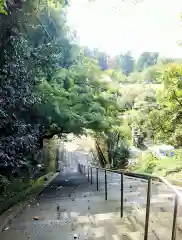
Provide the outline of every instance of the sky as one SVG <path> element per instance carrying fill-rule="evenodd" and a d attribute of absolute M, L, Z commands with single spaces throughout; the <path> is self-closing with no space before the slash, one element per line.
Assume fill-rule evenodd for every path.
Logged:
<path fill-rule="evenodd" d="M 180 15 L 182 12 L 182 0 L 97 0 L 93 1 L 85 0 L 71 0 L 69 9 L 68 10 L 68 21 L 73 30 L 76 30 L 80 45 L 88 46 L 90 48 L 97 48 L 101 51 L 105 52 L 111 56 L 114 56 L 122 52 L 131 51 L 134 57 L 138 57 L 141 52 L 146 51 L 159 51 L 161 55 L 169 57 L 182 57 L 182 47 L 179 46 L 179 42 L 182 42 L 182 20 L 180 23 Z"/>

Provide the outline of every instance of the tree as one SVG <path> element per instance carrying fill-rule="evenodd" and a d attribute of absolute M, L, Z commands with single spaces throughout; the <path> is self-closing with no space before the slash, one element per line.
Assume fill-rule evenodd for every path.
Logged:
<path fill-rule="evenodd" d="M 62 134 L 66 133 L 70 133 L 79 134 L 83 133 L 85 129 L 91 129 L 97 131 L 106 129 L 109 125 L 107 118 L 109 117 L 110 113 L 108 110 L 111 106 L 112 107 L 116 108 L 116 105 L 111 94 L 106 92 L 108 87 L 104 85 L 99 80 L 101 73 L 98 67 L 93 63 L 86 59 L 82 61 L 84 61 L 84 65 L 73 67 L 67 70 L 65 69 L 58 70 L 52 77 L 52 79 L 48 81 L 43 81 L 39 88 L 44 95 L 44 101 L 39 109 L 45 117 L 45 118 L 51 116 L 51 125 L 54 126 L 52 131 Z M 89 68 L 87 67 L 89 64 Z"/>
<path fill-rule="evenodd" d="M 100 158 L 101 165 L 113 168 L 124 168 L 127 164 L 129 156 L 128 144 L 126 136 L 127 131 L 125 127 L 127 127 L 126 126 L 122 124 L 122 118 L 120 118 L 120 121 L 115 125 L 113 125 L 103 133 L 97 134 L 95 136 L 97 145 L 96 149 Z"/>
<path fill-rule="evenodd" d="M 127 76 L 132 72 L 134 71 L 135 65 L 135 61 L 133 57 L 132 56 L 131 52 L 126 52 L 128 53 L 122 54 L 116 57 L 116 61 L 117 67 L 118 68 Z"/>
<path fill-rule="evenodd" d="M 1 59 L 0 63 L 1 89 L 0 99 L 1 103 L 0 114 L 1 114 L 0 129 L 1 134 L 0 141 L 0 168 L 4 175 L 11 177 L 13 172 L 16 172 L 25 164 L 29 166 L 35 165 L 34 153 L 42 149 L 44 140 L 49 139 L 56 135 L 62 138 L 65 134 L 72 133 L 79 135 L 86 132 L 86 128 L 98 132 L 103 132 L 115 121 L 119 107 L 117 104 L 116 95 L 109 85 L 102 81 L 102 72 L 96 63 L 80 54 L 81 50 L 74 42 L 72 35 L 68 34 L 68 30 L 65 26 L 65 22 L 60 7 L 60 12 L 55 12 L 53 7 L 48 5 L 48 9 L 41 5 L 36 12 L 34 9 L 36 2 L 26 1 L 23 5 L 18 7 L 12 14 L 1 17 Z M 51 14 L 46 16 L 47 10 Z"/>
<path fill-rule="evenodd" d="M 158 63 L 157 62 L 157 61 L 159 54 L 158 52 L 143 52 L 139 57 L 139 58 L 136 64 L 136 70 L 140 72 L 146 68 L 150 66 L 152 66 Z"/>
<path fill-rule="evenodd" d="M 181 130 L 182 123 L 181 118 L 182 114 L 181 110 L 182 104 L 182 86 L 181 82 L 182 74 L 182 65 L 178 63 L 172 63 L 164 66 L 162 73 L 161 78 L 163 82 L 163 90 L 160 91 L 158 95 L 158 102 L 161 109 L 153 110 L 150 114 L 148 120 L 148 124 L 151 129 L 153 129 L 154 134 L 156 140 L 163 141 L 171 144 L 177 147 L 181 146 L 182 133 Z"/>
<path fill-rule="evenodd" d="M 143 76 L 143 82 L 148 83 L 152 83 L 156 84 L 157 83 L 161 83 L 161 79 L 160 77 L 163 66 L 161 65 L 155 65 L 150 67 L 149 67 L 143 70 L 142 74 Z"/>
<path fill-rule="evenodd" d="M 94 49 L 93 51 L 94 59 L 97 60 L 98 64 L 102 70 L 104 70 L 108 69 L 108 55 L 106 53 L 102 52 L 101 53 L 98 49 Z"/>

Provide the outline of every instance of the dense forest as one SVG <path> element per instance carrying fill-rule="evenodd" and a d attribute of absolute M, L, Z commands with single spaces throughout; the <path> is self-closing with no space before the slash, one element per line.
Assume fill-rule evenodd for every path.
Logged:
<path fill-rule="evenodd" d="M 43 150 L 46 140 L 53 139 L 55 135 L 60 139 L 64 139 L 66 135 L 70 133 L 80 136 L 84 134 L 91 134 L 107 152 L 106 158 L 111 166 L 118 167 L 129 157 L 128 148 L 132 141 L 132 130 L 133 126 L 138 133 L 141 144 L 148 138 L 161 142 L 169 143 L 179 149 L 182 144 L 182 119 L 181 115 L 182 97 L 182 85 L 181 81 L 182 71 L 181 59 L 162 58 L 158 52 L 143 52 L 136 61 L 130 52 L 123 53 L 111 59 L 106 53 L 101 52 L 97 49 L 91 50 L 87 47 L 78 45 L 74 34 L 67 24 L 66 13 L 67 1 L 43 1 L 32 0 L 22 1 L 15 1 L 0 1 L 0 50 L 1 54 L 0 65 L 1 86 L 0 99 L 0 175 L 1 187 L 13 178 L 22 177 L 25 171 L 27 176 L 33 176 L 40 161 L 35 156 Z"/>
<path fill-rule="evenodd" d="M 1 53 L 0 72 L 1 78 L 0 111 L 1 115 L 0 130 L 0 170 L 2 178 L 12 179 L 12 177 L 22 177 L 24 171 L 32 175 L 40 162 L 34 156 L 42 150 L 47 139 L 52 139 L 55 135 L 59 138 L 63 139 L 67 134 L 72 133 L 76 135 L 86 134 L 90 128 L 93 132 L 103 132 L 107 131 L 118 122 L 117 114 L 120 114 L 120 108 L 117 102 L 117 93 L 102 77 L 103 72 L 97 64 L 91 59 L 84 56 L 83 49 L 76 44 L 74 37 L 66 22 L 66 4 L 51 1 L 47 3 L 47 1 L 18 1 L 9 3 L 5 8 L 7 10 L 0 15 L 1 34 L 0 47 Z"/>

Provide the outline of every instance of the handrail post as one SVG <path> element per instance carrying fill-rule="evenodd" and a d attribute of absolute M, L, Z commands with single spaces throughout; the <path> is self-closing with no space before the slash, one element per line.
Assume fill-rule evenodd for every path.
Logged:
<path fill-rule="evenodd" d="M 145 225 L 144 240 L 147 240 L 148 239 L 148 235 L 149 221 L 150 211 L 150 207 L 151 191 L 151 186 L 152 180 L 150 176 L 148 179 L 148 183 L 147 196 L 146 211 Z"/>
<path fill-rule="evenodd" d="M 83 172 L 85 176 L 85 164 L 83 167 Z"/>
<path fill-rule="evenodd" d="M 90 170 L 91 176 L 91 186 L 92 184 L 92 166 L 91 168 L 91 172 Z"/>
<path fill-rule="evenodd" d="M 89 165 L 88 167 L 88 183 L 89 181 Z"/>
<path fill-rule="evenodd" d="M 107 200 L 107 170 L 105 168 L 105 200 Z"/>
<path fill-rule="evenodd" d="M 176 228 L 177 218 L 178 204 L 178 197 L 176 194 L 175 199 L 175 203 L 174 207 L 173 220 L 172 233 L 171 240 L 175 240 L 176 238 Z"/>
<path fill-rule="evenodd" d="M 96 175 L 97 187 L 97 192 L 99 187 L 98 172 L 98 168 L 96 168 Z"/>
<path fill-rule="evenodd" d="M 121 200 L 120 198 L 121 203 L 120 216 L 122 219 L 123 215 L 123 173 L 121 173 Z"/>

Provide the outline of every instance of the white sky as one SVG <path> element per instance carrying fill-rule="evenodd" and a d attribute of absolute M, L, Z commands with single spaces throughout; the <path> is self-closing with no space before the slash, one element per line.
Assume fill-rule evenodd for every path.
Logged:
<path fill-rule="evenodd" d="M 104 0 L 96 0 L 90 4 L 88 0 L 72 0 L 71 5 L 68 11 L 68 20 L 72 28 L 76 30 L 78 35 L 80 44 L 92 48 L 97 47 L 99 50 L 104 51 L 113 56 L 117 54 L 128 50 L 132 51 L 133 55 L 137 57 L 142 51 L 159 51 L 162 55 L 176 57 L 182 57 L 182 47 L 178 47 L 178 41 L 182 40 L 182 22 L 180 22 L 180 14 L 182 11 L 182 0 Z"/>

